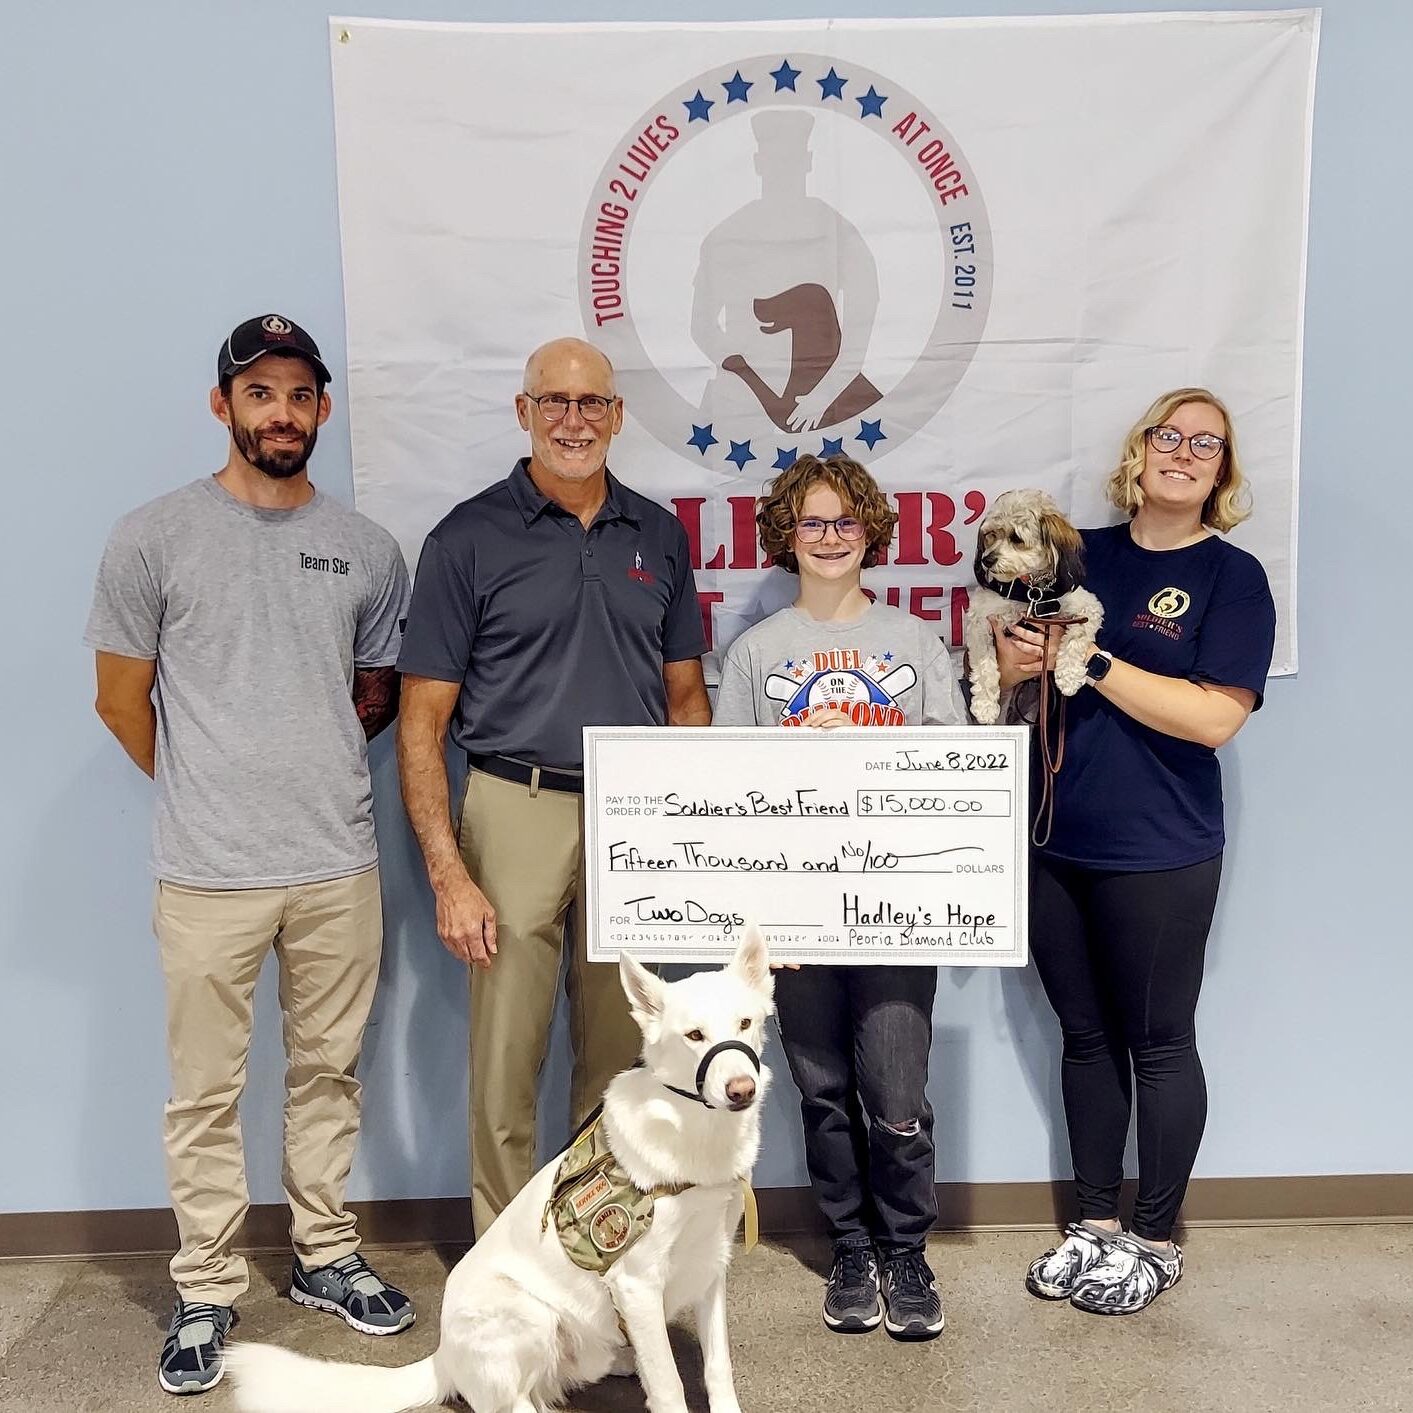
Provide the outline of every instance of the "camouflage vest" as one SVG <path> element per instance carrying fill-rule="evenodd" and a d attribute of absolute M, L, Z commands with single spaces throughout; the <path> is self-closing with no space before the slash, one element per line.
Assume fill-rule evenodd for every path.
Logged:
<path fill-rule="evenodd" d="M 582 1269 L 602 1275 L 652 1227 L 656 1197 L 680 1195 L 692 1185 L 659 1185 L 647 1191 L 637 1188 L 611 1151 L 601 1126 L 601 1107 L 586 1121 L 560 1161 L 542 1221 L 542 1232 L 553 1222 L 561 1243 L 572 1262 Z"/>

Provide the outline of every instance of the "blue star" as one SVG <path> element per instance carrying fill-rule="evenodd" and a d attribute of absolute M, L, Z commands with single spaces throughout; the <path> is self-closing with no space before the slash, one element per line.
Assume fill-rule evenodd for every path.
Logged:
<path fill-rule="evenodd" d="M 772 468 L 780 471 L 788 470 L 798 458 L 798 448 L 777 448 L 777 455 Z"/>
<path fill-rule="evenodd" d="M 888 439 L 881 429 L 881 418 L 872 422 L 861 420 L 860 430 L 855 439 L 865 443 L 869 450 L 873 450 L 877 442 Z"/>
<path fill-rule="evenodd" d="M 753 86 L 752 82 L 744 80 L 739 70 L 737 70 L 732 80 L 726 82 L 722 85 L 726 92 L 728 103 L 737 101 L 748 102 L 748 90 Z"/>
<path fill-rule="evenodd" d="M 784 665 L 785 671 L 792 671 L 796 665 L 793 659 L 787 661 Z"/>
<path fill-rule="evenodd" d="M 700 119 L 706 122 L 710 123 L 709 109 L 714 106 L 714 102 L 705 98 L 699 88 L 693 99 L 684 101 L 684 106 L 687 110 L 689 115 L 689 122 Z"/>
<path fill-rule="evenodd" d="M 890 652 L 886 652 L 883 656 L 882 660 L 886 663 L 892 661 L 894 657 L 894 654 Z"/>
<path fill-rule="evenodd" d="M 822 439 L 821 457 L 825 458 L 836 455 L 843 455 L 843 437 L 836 439 Z"/>
<path fill-rule="evenodd" d="M 712 433 L 712 423 L 701 427 L 693 424 L 692 429 L 693 435 L 688 439 L 687 444 L 694 447 L 704 456 L 709 446 L 716 444 L 718 440 Z"/>
<path fill-rule="evenodd" d="M 861 106 L 861 118 L 872 116 L 882 118 L 882 111 L 883 105 L 887 100 L 887 96 L 877 94 L 875 87 L 871 84 L 866 95 L 856 97 L 855 101 L 859 102 Z"/>
<path fill-rule="evenodd" d="M 786 89 L 795 92 L 795 81 L 802 71 L 791 67 L 787 58 L 782 61 L 778 69 L 770 72 L 770 76 L 775 80 L 775 91 L 779 92 Z"/>
<path fill-rule="evenodd" d="M 842 99 L 844 87 L 848 80 L 837 74 L 835 69 L 832 65 L 828 74 L 823 78 L 815 81 L 821 86 L 821 101 L 831 98 Z"/>
<path fill-rule="evenodd" d="M 750 441 L 738 442 L 731 440 L 731 451 L 726 455 L 725 459 L 734 463 L 739 471 L 743 471 L 747 463 L 756 459 L 755 455 L 751 450 Z"/>

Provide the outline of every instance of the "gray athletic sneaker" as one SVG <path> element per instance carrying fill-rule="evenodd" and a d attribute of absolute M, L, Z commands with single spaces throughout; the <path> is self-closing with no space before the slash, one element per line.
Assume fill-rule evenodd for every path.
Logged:
<path fill-rule="evenodd" d="M 205 1303 L 187 1303 L 178 1297 L 159 1361 L 159 1385 L 168 1393 L 182 1395 L 202 1393 L 219 1383 L 223 1374 L 223 1348 L 225 1339 L 235 1319 L 234 1310 L 228 1306 Z"/>
<path fill-rule="evenodd" d="M 383 1281 L 361 1255 L 355 1252 L 332 1263 L 309 1271 L 304 1270 L 298 1260 L 293 1263 L 290 1296 L 295 1303 L 339 1315 L 353 1328 L 363 1333 L 378 1336 L 396 1334 L 415 1321 L 415 1307 L 405 1294 Z"/>
<path fill-rule="evenodd" d="M 904 1341 L 925 1341 L 938 1337 L 946 1324 L 941 1298 L 934 1276 L 921 1250 L 912 1250 L 890 1256 L 884 1261 L 882 1285 L 886 1306 L 885 1330 L 893 1339 Z"/>

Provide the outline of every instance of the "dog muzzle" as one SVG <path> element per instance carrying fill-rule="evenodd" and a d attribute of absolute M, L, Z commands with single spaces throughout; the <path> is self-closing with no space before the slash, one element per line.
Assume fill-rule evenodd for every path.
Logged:
<path fill-rule="evenodd" d="M 761 1070 L 761 1061 L 757 1052 L 745 1042 L 733 1039 L 719 1042 L 708 1049 L 700 1061 L 695 1078 L 695 1092 L 665 1083 L 666 1088 L 679 1095 L 710 1108 L 719 1108 L 706 1099 L 704 1091 L 705 1080 L 711 1063 L 721 1053 L 734 1050 L 744 1053 L 751 1061 L 758 1076 Z"/>

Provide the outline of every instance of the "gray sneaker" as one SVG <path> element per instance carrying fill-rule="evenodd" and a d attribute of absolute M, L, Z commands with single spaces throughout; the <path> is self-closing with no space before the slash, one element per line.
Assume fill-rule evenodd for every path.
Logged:
<path fill-rule="evenodd" d="M 381 1279 L 363 1257 L 356 1252 L 327 1265 L 306 1272 L 296 1258 L 292 1268 L 290 1298 L 297 1304 L 339 1315 L 351 1327 L 363 1333 L 378 1336 L 396 1334 L 409 1326 L 415 1321 L 415 1308 L 407 1296 Z"/>
<path fill-rule="evenodd" d="M 159 1362 L 158 1377 L 162 1390 L 175 1395 L 199 1394 L 215 1386 L 223 1376 L 223 1353 L 224 1341 L 235 1319 L 234 1310 L 228 1306 L 205 1303 L 187 1303 L 178 1297 Z"/>
<path fill-rule="evenodd" d="M 935 1279 L 922 1251 L 913 1250 L 888 1257 L 884 1262 L 882 1284 L 886 1307 L 885 1329 L 892 1338 L 903 1341 L 925 1341 L 938 1337 L 944 1328 L 945 1320 L 942 1303 Z"/>
<path fill-rule="evenodd" d="M 827 1327 L 836 1332 L 849 1334 L 866 1333 L 876 1328 L 883 1318 L 878 1263 L 871 1243 L 866 1239 L 862 1241 L 841 1240 L 835 1243 L 833 1264 L 827 1285 L 822 1316 Z"/>

